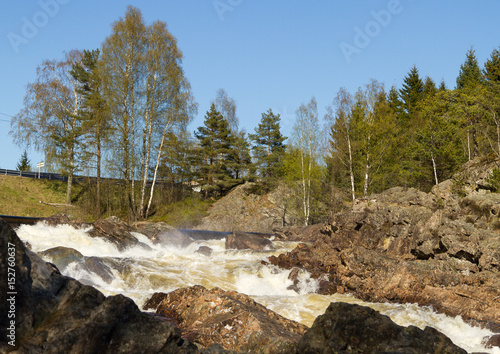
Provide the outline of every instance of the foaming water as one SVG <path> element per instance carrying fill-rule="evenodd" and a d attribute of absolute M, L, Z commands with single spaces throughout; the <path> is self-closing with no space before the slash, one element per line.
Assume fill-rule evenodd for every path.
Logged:
<path fill-rule="evenodd" d="M 75 249 L 85 257 L 81 260 L 73 261 L 60 269 L 62 273 L 95 287 L 106 295 L 122 294 L 131 298 L 141 307 L 155 292 L 169 292 L 179 288 L 198 284 L 209 288 L 218 287 L 224 290 L 234 290 L 251 296 L 258 302 L 270 309 L 288 318 L 311 326 L 317 316 L 322 315 L 331 302 L 347 302 L 368 306 L 388 316 L 396 323 L 404 326 L 413 325 L 423 329 L 427 326 L 433 327 L 445 334 L 456 344 L 470 352 L 479 352 L 500 353 L 500 348 L 486 349 L 482 343 L 484 339 L 492 335 L 490 331 L 468 325 L 459 317 L 454 318 L 435 313 L 431 308 L 408 304 L 367 303 L 348 295 L 337 294 L 329 296 L 314 294 L 318 287 L 318 282 L 310 277 L 310 273 L 303 271 L 299 272 L 295 282 L 289 279 L 290 271 L 260 263 L 271 255 L 278 255 L 294 248 L 297 243 L 287 242 L 274 242 L 276 251 L 225 250 L 225 240 L 196 240 L 185 248 L 152 243 L 148 237 L 139 233 L 132 233 L 141 243 L 120 252 L 115 245 L 101 238 L 93 238 L 88 235 L 91 228 L 79 229 L 66 225 L 53 227 L 40 223 L 36 225 L 23 225 L 16 231 L 22 240 L 30 243 L 34 252 L 41 252 L 51 248 L 62 246 Z M 84 263 L 90 257 L 98 257 L 107 276 L 91 270 Z M 197 252 L 200 246 L 210 247 L 212 254 L 207 256 Z M 46 261 L 53 261 L 51 257 L 46 256 Z"/>

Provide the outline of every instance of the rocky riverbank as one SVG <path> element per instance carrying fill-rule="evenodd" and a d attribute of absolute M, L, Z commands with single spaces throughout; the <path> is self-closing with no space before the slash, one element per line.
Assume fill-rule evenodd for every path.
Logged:
<path fill-rule="evenodd" d="M 404 350 L 408 352 L 418 352 L 423 342 L 433 352 L 452 353 L 464 352 L 441 333 L 431 329 L 420 330 L 413 327 L 400 327 L 378 312 L 354 305 L 334 306 L 316 320 L 311 329 L 281 316 L 267 309 L 244 294 L 215 288 L 210 290 L 199 286 L 178 289 L 168 294 L 156 293 L 147 303 L 147 309 L 157 313 L 147 313 L 140 310 L 132 300 L 121 295 L 107 297 L 94 288 L 62 275 L 54 264 L 45 262 L 36 254 L 28 250 L 9 225 L 0 219 L 0 259 L 8 261 L 0 263 L 0 293 L 7 294 L 15 290 L 12 304 L 4 301 L 0 305 L 0 352 L 35 353 L 92 352 L 113 353 L 228 353 L 232 352 L 273 353 L 302 353 L 338 349 L 348 352 L 374 352 L 382 350 Z M 130 228 L 115 218 L 101 224 L 98 236 L 123 241 L 123 248 L 129 242 L 137 247 L 139 241 L 130 239 L 137 227 L 149 229 L 149 237 L 157 242 L 185 242 L 183 237 L 165 237 L 165 225 L 142 224 Z M 75 250 L 61 247 L 47 250 L 49 256 L 59 262 L 77 261 L 90 268 L 89 258 L 83 256 Z M 11 265 L 14 269 L 15 279 L 11 280 Z M 254 242 L 254 235 L 249 235 L 248 242 Z M 244 247 L 255 247 L 244 241 Z M 245 234 L 237 234 L 238 238 L 246 238 Z"/>
<path fill-rule="evenodd" d="M 424 193 L 414 189 L 394 188 L 356 203 L 352 209 L 337 214 L 326 224 L 309 227 L 304 234 L 305 241 L 314 241 L 301 244 L 291 252 L 270 258 L 270 263 L 288 269 L 299 268 L 309 270 L 315 278 L 322 279 L 321 293 L 348 292 L 366 301 L 383 302 L 412 303 L 432 306 L 435 310 L 453 316 L 459 315 L 471 323 L 478 324 L 500 333 L 500 194 L 491 192 L 491 171 L 499 165 L 500 161 L 474 161 L 468 162 L 455 177 L 436 186 L 431 193 Z M 300 238 L 300 232 L 295 231 L 288 236 L 294 239 Z"/>

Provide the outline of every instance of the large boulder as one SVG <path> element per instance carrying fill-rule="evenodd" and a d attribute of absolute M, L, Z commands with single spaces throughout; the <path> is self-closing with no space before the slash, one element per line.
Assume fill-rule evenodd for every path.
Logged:
<path fill-rule="evenodd" d="M 291 192 L 284 184 L 270 192 L 266 192 L 259 190 L 259 184 L 248 182 L 234 188 L 225 196 L 214 203 L 208 211 L 208 215 L 202 219 L 200 224 L 194 227 L 199 230 L 208 230 L 221 231 L 240 230 L 248 232 L 271 233 L 278 229 L 281 229 L 288 224 L 293 224 L 297 216 L 293 214 L 286 208 L 286 204 Z"/>
<path fill-rule="evenodd" d="M 93 223 L 93 229 L 88 233 L 92 237 L 100 237 L 112 243 L 121 251 L 122 251 L 130 247 L 140 245 L 145 248 L 150 248 L 144 244 L 140 244 L 136 237 L 131 234 L 135 229 L 118 218 L 113 216 L 106 219 L 99 220 Z"/>
<path fill-rule="evenodd" d="M 272 242 L 268 239 L 262 236 L 254 234 L 236 231 L 226 236 L 225 247 L 227 249 L 235 249 L 242 250 L 246 249 L 257 250 L 270 250 L 274 249 Z"/>
<path fill-rule="evenodd" d="M 148 222 L 142 221 L 140 222 L 136 222 L 131 225 L 134 230 L 135 231 L 145 235 L 154 243 L 160 243 L 160 239 L 159 236 L 177 229 L 163 222 Z"/>
<path fill-rule="evenodd" d="M 173 319 L 184 332 L 195 342 L 207 347 L 215 343 L 219 344 L 225 349 L 239 352 L 264 353 L 290 353 L 308 327 L 285 318 L 257 303 L 246 295 L 231 291 L 224 291 L 218 288 L 209 290 L 199 285 L 188 288 L 181 288 L 167 294 L 163 293 L 156 293 L 144 304 L 144 309 L 152 309 L 168 318 Z"/>
<path fill-rule="evenodd" d="M 312 326 L 306 333 L 297 347 L 297 353 L 382 353 L 446 353 L 455 354 L 467 352 L 453 344 L 450 339 L 431 327 L 427 327 L 423 330 L 413 326 L 403 327 L 396 324 L 388 317 L 370 308 L 357 305 L 342 303 L 331 303 L 324 314 L 316 318 Z"/>
<path fill-rule="evenodd" d="M 1 334 L 0 351 L 5 352 L 16 350 L 20 353 L 55 353 L 74 352 L 89 353 L 146 352 L 150 353 L 169 352 L 199 353 L 197 347 L 182 338 L 180 330 L 173 324 L 140 311 L 132 300 L 120 295 L 107 297 L 92 287 L 84 285 L 73 279 L 61 275 L 57 268 L 26 249 L 21 241 L 7 223 L 0 218 L 0 259 L 5 260 L 0 263 L 0 292 L 8 296 L 7 301 L 0 302 L 0 330 Z M 10 343 L 5 343 L 4 338 L 9 338 Z"/>

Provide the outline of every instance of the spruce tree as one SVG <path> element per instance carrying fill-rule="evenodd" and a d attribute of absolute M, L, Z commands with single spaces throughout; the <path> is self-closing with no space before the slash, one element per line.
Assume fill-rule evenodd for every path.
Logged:
<path fill-rule="evenodd" d="M 21 157 L 21 158 L 16 167 L 18 171 L 30 171 L 31 168 L 30 161 L 28 158 L 27 152 L 26 149 Z"/>
<path fill-rule="evenodd" d="M 437 92 L 438 91 L 434 82 L 431 78 L 427 76 L 424 83 L 424 91 L 423 89 L 424 95 L 425 97 L 434 96 Z"/>
<path fill-rule="evenodd" d="M 404 79 L 403 87 L 400 91 L 400 95 L 402 103 L 402 106 L 405 118 L 404 120 L 406 124 L 417 111 L 417 107 L 419 102 L 423 99 L 424 95 L 424 84 L 422 80 L 419 75 L 418 70 L 414 65 L 408 75 Z"/>
<path fill-rule="evenodd" d="M 256 129 L 255 127 L 255 134 L 250 134 L 250 139 L 254 142 L 254 146 L 252 147 L 253 155 L 256 160 L 256 165 L 259 175 L 267 182 L 280 177 L 283 173 L 283 158 L 285 150 L 284 142 L 287 138 L 281 134 L 280 127 L 280 115 L 275 115 L 270 108 L 266 113 L 262 113 L 261 121 Z"/>
<path fill-rule="evenodd" d="M 222 194 L 233 186 L 235 182 L 231 173 L 230 166 L 234 151 L 232 150 L 234 138 L 229 129 L 229 125 L 220 112 L 217 111 L 213 102 L 210 109 L 205 116 L 204 126 L 198 128 L 195 132 L 195 136 L 198 140 L 200 148 L 199 150 L 202 160 L 201 173 L 203 188 L 207 197 L 210 194 Z"/>
<path fill-rule="evenodd" d="M 484 79 L 481 69 L 479 67 L 477 59 L 475 55 L 475 50 L 471 49 L 467 53 L 466 57 L 466 61 L 461 65 L 459 74 L 457 78 L 457 89 L 463 89 L 468 87 L 473 88 L 483 83 Z"/>
<path fill-rule="evenodd" d="M 498 49 L 494 49 L 490 57 L 485 64 L 484 73 L 483 71 L 485 80 L 489 83 L 495 83 L 500 84 L 500 50 Z"/>

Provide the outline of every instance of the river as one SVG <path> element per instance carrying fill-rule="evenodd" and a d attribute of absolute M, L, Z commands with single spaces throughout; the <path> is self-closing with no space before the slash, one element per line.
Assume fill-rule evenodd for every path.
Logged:
<path fill-rule="evenodd" d="M 69 225 L 49 226 L 41 222 L 35 225 L 22 225 L 16 230 L 20 238 L 31 245 L 32 251 L 37 252 L 60 246 L 72 248 L 80 252 L 84 257 L 97 257 L 111 270 L 111 277 L 104 278 L 84 267 L 83 262 L 76 260 L 60 268 L 61 273 L 93 286 L 106 295 L 122 294 L 134 300 L 140 308 L 154 292 L 169 292 L 181 287 L 185 287 L 199 284 L 209 288 L 218 287 L 224 290 L 233 290 L 249 295 L 256 301 L 285 317 L 311 326 L 315 318 L 323 313 L 331 302 L 347 302 L 368 306 L 388 316 L 396 323 L 403 326 L 414 325 L 422 329 L 430 325 L 445 334 L 457 345 L 470 352 L 500 353 L 500 348 L 488 349 L 482 344 L 493 332 L 468 325 L 459 317 L 452 318 L 435 312 L 430 308 L 407 304 L 366 303 L 349 295 L 341 294 L 327 296 L 315 294 L 318 284 L 306 271 L 301 274 L 298 289 L 291 290 L 292 281 L 288 279 L 289 271 L 261 264 L 267 257 L 292 250 L 297 243 L 274 241 L 277 250 L 269 251 L 248 251 L 226 250 L 222 239 L 197 240 L 185 248 L 153 244 L 144 234 L 132 233 L 136 238 L 151 248 L 133 247 L 121 252 L 111 243 L 99 238 L 92 238 L 86 233 L 91 229 L 76 229 Z M 210 247 L 213 252 L 208 256 L 196 252 L 200 246 Z M 45 257 L 45 261 L 54 261 L 49 257 Z"/>

